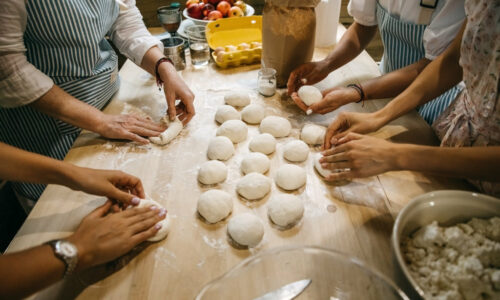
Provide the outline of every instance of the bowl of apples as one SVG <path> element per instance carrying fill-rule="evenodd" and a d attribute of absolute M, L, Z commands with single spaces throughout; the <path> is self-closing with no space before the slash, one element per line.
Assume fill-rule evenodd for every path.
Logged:
<path fill-rule="evenodd" d="M 188 0 L 186 3 L 186 7 L 183 11 L 184 18 L 192 20 L 197 25 L 207 25 L 209 22 L 223 18 L 229 18 L 247 16 L 252 16 L 255 12 L 254 8 L 243 1 L 225 0 Z"/>

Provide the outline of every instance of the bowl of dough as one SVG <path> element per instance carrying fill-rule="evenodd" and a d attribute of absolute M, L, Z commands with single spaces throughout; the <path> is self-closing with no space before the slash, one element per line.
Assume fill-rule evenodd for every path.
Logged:
<path fill-rule="evenodd" d="M 399 214 L 393 228 L 391 243 L 395 261 L 397 283 L 413 299 L 500 299 L 500 199 L 472 192 L 458 191 L 435 191 L 414 198 Z"/>
<path fill-rule="evenodd" d="M 195 298 L 200 300 L 221 299 L 259 300 L 268 299 L 340 299 L 344 300 L 355 299 L 408 299 L 398 287 L 382 274 L 372 269 L 357 259 L 330 249 L 312 246 L 288 246 L 264 251 L 244 260 L 225 274 L 206 285 Z M 287 297 L 283 297 L 283 292 L 287 292 Z"/>

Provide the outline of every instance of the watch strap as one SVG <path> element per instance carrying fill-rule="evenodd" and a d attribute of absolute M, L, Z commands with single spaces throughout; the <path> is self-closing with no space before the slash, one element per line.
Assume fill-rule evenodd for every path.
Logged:
<path fill-rule="evenodd" d="M 59 259 L 64 263 L 65 267 L 65 271 L 63 277 L 65 277 L 72 274 L 74 271 L 76 267 L 77 263 L 77 258 L 75 257 L 70 257 L 65 255 L 59 250 L 58 245 L 58 244 L 62 242 L 67 243 L 71 243 L 65 240 L 59 240 L 55 239 L 57 240 L 52 240 L 45 243 L 52 247 L 52 249 L 55 257 Z"/>

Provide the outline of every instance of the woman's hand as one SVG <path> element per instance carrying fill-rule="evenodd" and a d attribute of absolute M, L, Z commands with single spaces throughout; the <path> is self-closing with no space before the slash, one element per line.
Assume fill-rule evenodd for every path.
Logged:
<path fill-rule="evenodd" d="M 109 115 L 102 113 L 101 119 L 95 131 L 96 132 L 105 137 L 115 139 L 125 139 L 134 141 L 143 144 L 148 144 L 150 141 L 143 137 L 151 137 L 160 135 L 166 128 L 165 126 L 153 122 L 152 120 L 132 115 Z"/>
<path fill-rule="evenodd" d="M 342 172 L 330 174 L 326 180 L 330 181 L 347 180 L 377 175 L 389 171 L 399 169 L 398 164 L 398 150 L 399 145 L 386 141 L 386 140 L 354 133 L 350 133 L 338 140 L 334 148 L 323 151 L 323 156 L 320 160 L 322 167 L 331 170 L 343 170 Z"/>
<path fill-rule="evenodd" d="M 329 72 L 327 69 L 327 63 L 324 61 L 320 61 L 316 62 L 311 62 L 303 64 L 298 67 L 290 74 L 287 85 L 288 89 L 288 95 L 292 96 L 293 93 L 297 92 L 299 88 L 303 85 L 312 85 L 322 80 L 328 76 Z"/>
<path fill-rule="evenodd" d="M 161 227 L 161 225 L 157 223 L 166 217 L 166 210 L 152 207 L 134 208 L 129 209 L 115 213 L 109 213 L 112 206 L 112 202 L 108 200 L 103 206 L 99 207 L 83 219 L 75 233 L 66 239 L 76 246 L 78 250 L 79 260 L 77 267 L 78 271 L 110 261 L 119 257 L 125 254 L 139 244 L 154 236 Z"/>
<path fill-rule="evenodd" d="M 335 87 L 322 92 L 324 98 L 320 102 L 313 104 L 309 107 L 314 113 L 325 114 L 335 110 L 344 105 L 351 103 L 356 102 L 360 100 L 360 96 L 358 92 L 352 88 L 340 87 Z"/>

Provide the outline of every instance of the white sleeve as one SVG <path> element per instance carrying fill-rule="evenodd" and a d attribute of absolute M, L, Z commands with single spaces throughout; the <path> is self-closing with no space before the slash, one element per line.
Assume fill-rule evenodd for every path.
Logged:
<path fill-rule="evenodd" d="M 438 56 L 450 45 L 458 33 L 465 19 L 464 0 L 456 0 L 454 1 L 446 1 L 441 9 L 433 17 L 432 21 L 426 28 L 424 32 L 423 40 L 425 52 L 425 57 L 430 60 L 434 60 Z"/>
<path fill-rule="evenodd" d="M 376 2 L 378 1 L 372 0 L 350 0 L 347 8 L 349 15 L 351 15 L 356 22 L 362 25 L 367 26 L 375 26 L 378 24 L 376 16 Z"/>
<path fill-rule="evenodd" d="M 54 84 L 51 78 L 43 73 L 30 63 L 28 62 L 25 54 L 26 50 L 24 43 L 23 36 L 26 25 L 27 14 L 24 0 L 3 0 L 0 12 L 0 106 L 7 108 L 16 107 L 28 104 L 38 99 L 51 89 Z"/>
<path fill-rule="evenodd" d="M 110 37 L 112 41 L 122 54 L 133 61 L 136 64 L 140 66 L 144 55 L 151 47 L 158 46 L 163 53 L 163 44 L 156 38 L 152 36 L 146 28 L 142 20 L 142 16 L 135 4 L 135 0 L 117 0 L 120 6 L 119 16 L 111 28 Z"/>

